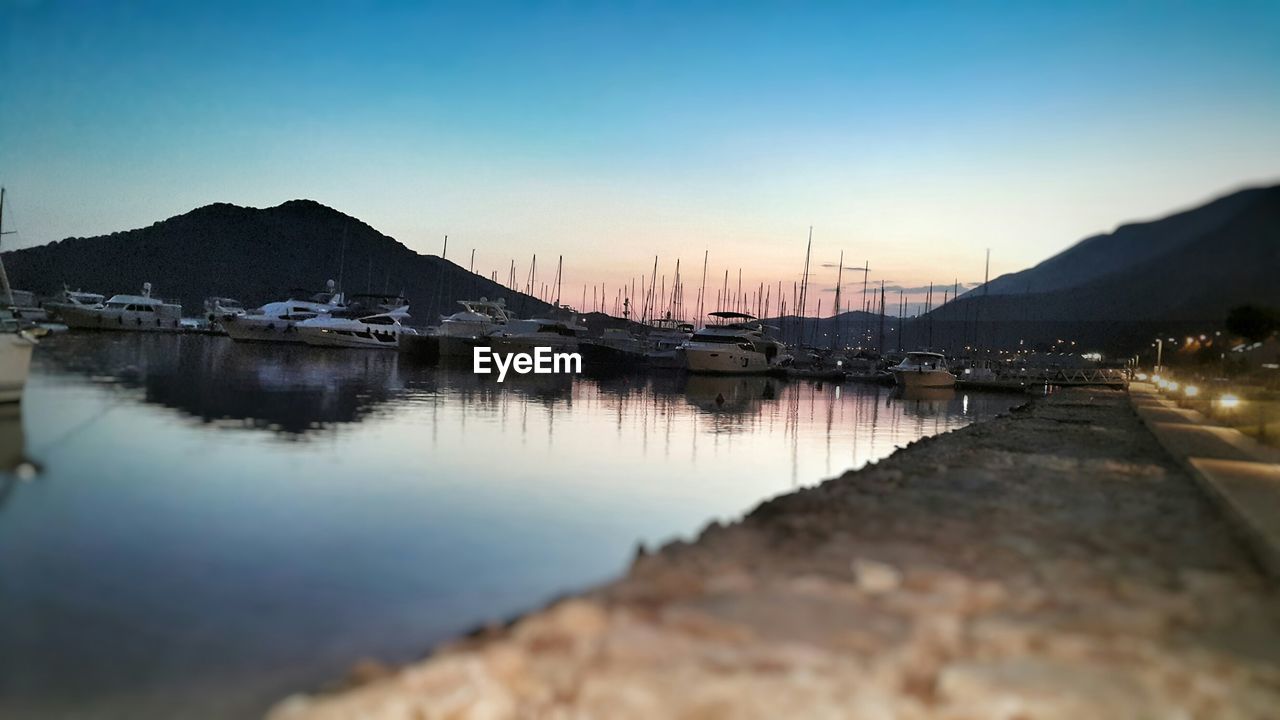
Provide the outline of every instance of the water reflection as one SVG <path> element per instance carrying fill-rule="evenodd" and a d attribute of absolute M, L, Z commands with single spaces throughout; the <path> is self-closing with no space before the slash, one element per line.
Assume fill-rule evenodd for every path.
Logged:
<path fill-rule="evenodd" d="M 767 498 L 884 457 L 908 442 L 1000 412 L 1012 404 L 1008 396 L 898 397 L 881 387 L 661 374 L 579 378 L 552 375 L 476 376 L 464 368 L 423 368 L 390 353 L 233 344 L 224 338 L 69 333 L 46 339 L 35 358 L 21 419 L 0 423 L 0 455 L 32 455 L 44 466 L 38 483 L 8 487 L 0 535 L 0 717 L 251 717 L 276 698 L 341 675 L 356 657 L 411 660 L 438 640 L 614 575 L 626 566 L 638 541 L 650 545 L 693 534 L 709 520 L 730 520 Z"/>
<path fill-rule="evenodd" d="M 26 441 L 22 418 L 22 406 L 19 402 L 0 405 L 0 510 L 3 510 L 10 497 L 14 494 L 19 484 L 30 481 L 38 475 L 39 468 L 27 456 Z"/>

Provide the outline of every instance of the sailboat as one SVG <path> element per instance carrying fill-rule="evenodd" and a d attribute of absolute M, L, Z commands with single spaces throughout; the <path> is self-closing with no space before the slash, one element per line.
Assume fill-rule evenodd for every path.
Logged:
<path fill-rule="evenodd" d="M 28 331 L 20 328 L 19 320 L 7 309 L 0 319 L 0 403 L 8 403 L 19 402 L 22 398 L 29 371 L 32 353 L 38 342 L 35 336 Z M 2 254 L 0 257 L 0 291 L 8 301 L 8 307 L 13 308 L 13 299 L 12 292 L 4 266 Z M 3 226 L 4 188 L 0 186 L 0 237 L 4 235 Z"/>

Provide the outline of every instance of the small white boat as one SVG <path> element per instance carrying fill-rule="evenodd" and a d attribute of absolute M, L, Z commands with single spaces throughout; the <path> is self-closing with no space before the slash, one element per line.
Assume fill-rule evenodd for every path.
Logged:
<path fill-rule="evenodd" d="M 61 310 L 67 306 L 78 307 L 90 307 L 98 305 L 105 301 L 105 295 L 77 290 L 72 290 L 65 284 L 63 290 L 51 301 L 43 303 L 49 320 L 54 321 L 61 319 Z"/>
<path fill-rule="evenodd" d="M 753 315 L 737 312 L 719 311 L 708 314 L 722 323 L 701 328 L 681 345 L 688 370 L 695 373 L 734 374 L 757 374 L 766 372 L 776 365 L 783 347 L 780 343 L 765 336 L 765 328 Z"/>
<path fill-rule="evenodd" d="M 93 306 L 74 306 L 66 305 L 59 308 L 59 314 L 63 322 L 70 328 L 144 332 L 182 332 L 182 305 L 152 297 L 152 288 L 150 282 L 144 283 L 141 295 L 114 295 L 104 302 Z"/>
<path fill-rule="evenodd" d="M 323 347 L 380 349 L 398 350 L 401 335 L 417 335 L 413 328 L 403 325 L 401 321 L 409 317 L 407 304 L 386 312 L 355 318 L 321 315 L 295 324 L 297 335 L 308 345 Z"/>
<path fill-rule="evenodd" d="M 0 299 L 0 309 L 10 312 L 14 319 L 31 323 L 47 322 L 49 318 L 47 309 L 37 302 L 34 292 L 11 288 L 5 296 Z"/>
<path fill-rule="evenodd" d="M 269 303 L 253 311 L 225 314 L 217 320 L 233 340 L 244 342 L 285 342 L 300 343 L 304 341 L 296 333 L 296 325 L 301 322 L 340 311 L 346 308 L 344 296 L 336 291 L 334 281 L 329 280 L 325 291 L 308 295 L 306 291 L 293 291 L 290 299 Z"/>
<path fill-rule="evenodd" d="M 441 316 L 441 322 L 435 334 L 439 339 L 439 355 L 447 357 L 471 357 L 474 348 L 493 335 L 503 332 L 515 317 L 505 309 L 505 300 L 499 299 L 492 301 L 482 297 L 479 301 L 458 301 L 463 310 L 448 316 Z"/>
<path fill-rule="evenodd" d="M 896 384 L 905 388 L 945 388 L 954 386 L 956 378 L 948 369 L 945 358 L 942 354 L 930 352 L 910 352 L 899 364 L 890 368 L 894 376 Z"/>

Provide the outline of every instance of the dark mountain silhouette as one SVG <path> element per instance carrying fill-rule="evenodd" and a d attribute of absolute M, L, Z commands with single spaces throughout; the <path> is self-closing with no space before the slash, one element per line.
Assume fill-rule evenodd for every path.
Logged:
<path fill-rule="evenodd" d="M 234 297 L 251 306 L 283 298 L 294 288 L 322 289 L 328 279 L 336 279 L 348 294 L 367 292 L 401 294 L 409 300 L 414 324 L 435 324 L 438 314 L 455 312 L 457 299 L 502 298 L 521 317 L 545 312 L 550 306 L 532 297 L 512 291 L 437 256 L 419 254 L 357 219 L 311 200 L 295 200 L 261 210 L 218 202 L 143 228 L 90 238 L 71 238 L 42 246 L 4 253 L 4 260 L 14 286 L 52 295 L 65 285 L 107 294 L 138 292 L 144 282 L 152 282 L 155 295 L 181 301 L 187 315 L 199 315 L 206 296 Z"/>
<path fill-rule="evenodd" d="M 1112 235 L 1092 237 L 1030 269 L 995 279 L 987 292 L 981 288 L 962 295 L 958 301 L 933 311 L 934 320 L 953 320 L 976 314 L 991 321 L 1221 321 L 1230 307 L 1248 302 L 1274 302 L 1280 298 L 1280 186 L 1238 192 L 1203 207 L 1149 223 L 1126 226 Z"/>
<path fill-rule="evenodd" d="M 1066 250 L 1026 270 L 1000 276 L 991 281 L 987 290 L 991 295 L 1004 294 L 1020 295 L 1027 292 L 1041 293 L 1077 287 L 1110 274 L 1122 273 L 1139 268 L 1143 264 L 1222 230 L 1233 223 L 1238 217 L 1255 209 L 1260 205 L 1275 204 L 1280 186 L 1241 190 L 1216 199 L 1206 204 L 1153 221 L 1121 225 L 1112 233 L 1093 236 L 1082 240 Z M 972 297 L 984 291 L 979 288 L 964 294 Z"/>

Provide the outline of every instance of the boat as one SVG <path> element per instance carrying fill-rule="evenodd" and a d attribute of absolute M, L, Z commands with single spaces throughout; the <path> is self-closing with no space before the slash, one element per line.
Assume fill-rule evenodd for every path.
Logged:
<path fill-rule="evenodd" d="M 329 280 L 325 291 L 313 293 L 302 290 L 291 291 L 289 299 L 268 303 L 252 311 L 223 315 L 218 321 L 232 339 L 241 342 L 303 342 L 296 332 L 296 325 L 301 322 L 346 309 L 344 296 L 335 290 L 334 280 Z"/>
<path fill-rule="evenodd" d="M 512 320 L 499 332 L 490 336 L 489 343 L 496 352 L 529 352 L 538 347 L 546 347 L 557 352 L 576 352 L 580 346 L 580 340 L 586 329 L 577 324 L 575 315 L 566 320 L 551 318 L 538 318 L 522 320 Z"/>
<path fill-rule="evenodd" d="M 667 318 L 657 320 L 650 324 L 647 339 L 650 347 L 646 353 L 646 362 L 649 367 L 661 369 L 681 369 L 685 367 L 685 357 L 681 347 L 693 334 L 695 329 L 692 323 Z"/>
<path fill-rule="evenodd" d="M 504 331 L 510 323 L 517 318 L 505 308 L 505 300 L 501 298 L 491 301 L 483 297 L 479 300 L 467 300 L 458 302 L 464 309 L 449 316 L 441 316 L 441 322 L 434 335 L 438 340 L 438 355 L 444 357 L 458 357 L 471 358 L 474 348 L 486 342 L 488 338 Z"/>
<path fill-rule="evenodd" d="M 919 351 L 907 353 L 906 357 L 897 365 L 890 368 L 897 385 L 906 388 L 945 388 L 954 386 L 956 378 L 949 370 L 944 356 L 939 353 Z"/>
<path fill-rule="evenodd" d="M 741 374 L 756 374 L 768 372 L 778 361 L 783 346 L 775 340 L 766 337 L 764 327 L 758 319 L 747 313 L 723 311 L 709 313 L 710 317 L 720 320 L 719 324 L 705 326 L 693 334 L 681 347 L 689 371 L 695 373 Z"/>
<path fill-rule="evenodd" d="M 402 324 L 402 320 L 409 318 L 407 305 L 401 305 L 391 310 L 361 317 L 346 317 L 324 314 L 297 323 L 295 327 L 298 337 L 308 345 L 323 347 L 380 349 L 398 350 L 401 335 L 416 334 L 416 330 Z"/>
<path fill-rule="evenodd" d="M 70 328 L 146 332 L 179 332 L 183 330 L 181 305 L 153 297 L 151 282 L 143 283 L 140 295 L 121 294 L 112 296 L 104 302 L 93 306 L 64 306 L 60 308 L 59 314 L 63 322 Z"/>
<path fill-rule="evenodd" d="M 579 347 L 585 368 L 589 371 L 610 371 L 641 367 L 645 365 L 647 360 L 647 344 L 623 328 L 606 328 L 599 338 L 580 339 Z"/>
<path fill-rule="evenodd" d="M 33 351 L 39 342 L 31 331 L 19 328 L 16 321 L 7 321 L 0 325 L 0 403 L 12 403 L 21 401 L 29 371 Z"/>
<path fill-rule="evenodd" d="M 10 288 L 5 296 L 0 299 L 0 310 L 8 311 L 14 319 L 30 324 L 48 322 L 48 311 L 38 303 L 34 292 Z"/>
<path fill-rule="evenodd" d="M 29 372 L 32 353 L 38 342 L 33 332 L 21 328 L 19 319 L 10 312 L 5 310 L 4 317 L 0 317 L 0 403 L 10 403 L 19 402 L 22 398 Z M 0 290 L 11 308 L 13 307 L 13 296 L 1 255 L 0 255 Z M 2 236 L 2 228 L 4 197 L 4 189 L 0 186 L 0 236 Z"/>
<path fill-rule="evenodd" d="M 50 321 L 56 321 L 61 319 L 61 310 L 66 306 L 79 307 L 90 307 L 98 305 L 105 301 L 105 295 L 79 290 L 71 290 L 65 283 L 63 289 L 53 300 L 44 303 L 43 306 Z"/>

